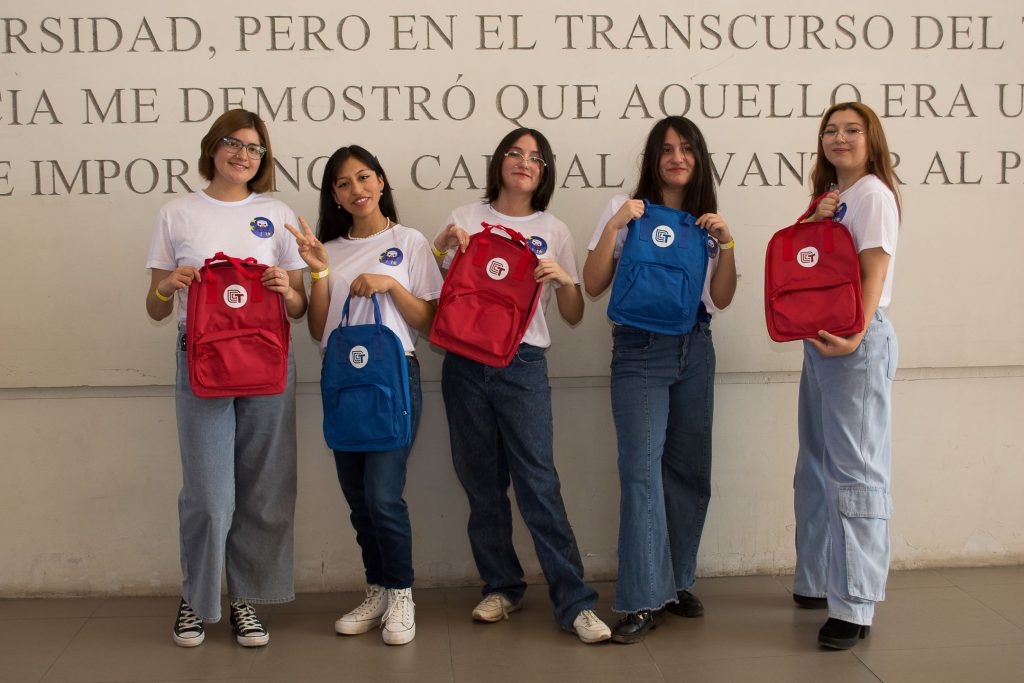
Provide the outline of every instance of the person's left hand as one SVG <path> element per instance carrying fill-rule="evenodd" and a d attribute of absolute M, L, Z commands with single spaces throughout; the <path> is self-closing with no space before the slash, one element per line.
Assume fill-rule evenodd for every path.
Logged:
<path fill-rule="evenodd" d="M 807 340 L 825 357 L 836 357 L 848 355 L 856 351 L 860 344 L 864 336 L 864 331 L 848 337 L 840 337 L 823 330 L 818 330 L 818 338 L 811 338 Z"/>
<path fill-rule="evenodd" d="M 557 261 L 550 259 L 539 259 L 538 265 L 534 272 L 534 277 L 537 282 L 541 282 L 552 281 L 562 286 L 572 286 L 574 283 L 571 278 L 561 265 Z"/>
<path fill-rule="evenodd" d="M 728 225 L 724 218 L 716 213 L 706 213 L 699 217 L 696 222 L 697 225 L 707 230 L 709 234 L 720 243 L 728 243 L 733 239 Z"/>
<path fill-rule="evenodd" d="M 288 272 L 281 268 L 274 266 L 268 268 L 262 273 L 261 280 L 263 286 L 270 290 L 285 296 L 291 288 L 289 278 Z"/>

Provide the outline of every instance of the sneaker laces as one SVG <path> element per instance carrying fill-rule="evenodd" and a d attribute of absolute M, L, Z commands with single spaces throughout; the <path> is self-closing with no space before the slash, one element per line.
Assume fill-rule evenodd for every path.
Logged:
<path fill-rule="evenodd" d="M 365 589 L 366 597 L 360 604 L 347 614 L 356 617 L 369 616 L 376 612 L 379 607 L 379 601 L 386 596 L 386 589 L 380 586 L 374 585 L 370 585 Z"/>
<path fill-rule="evenodd" d="M 232 602 L 231 607 L 234 618 L 234 622 L 238 632 L 244 635 L 255 631 L 264 632 L 264 627 L 256 615 L 255 610 L 250 604 L 241 602 Z"/>
<path fill-rule="evenodd" d="M 507 599 L 501 593 L 493 593 L 486 596 L 480 605 L 489 611 L 497 607 L 501 612 L 503 619 L 508 620 L 508 612 L 506 608 Z"/>
<path fill-rule="evenodd" d="M 196 627 L 201 627 L 202 621 L 187 602 L 183 600 L 179 608 L 177 623 L 177 632 L 186 632 L 196 630 Z"/>
<path fill-rule="evenodd" d="M 411 592 L 407 589 L 397 589 L 393 591 L 393 599 L 389 601 L 389 605 L 383 616 L 381 624 L 382 628 L 390 621 L 397 621 L 403 624 L 407 623 L 410 619 L 409 610 L 410 606 L 414 606 L 411 596 Z"/>
<path fill-rule="evenodd" d="M 589 609 L 584 609 L 579 613 L 578 618 L 583 618 L 583 626 L 588 629 L 592 629 L 598 626 L 601 622 L 594 611 Z"/>

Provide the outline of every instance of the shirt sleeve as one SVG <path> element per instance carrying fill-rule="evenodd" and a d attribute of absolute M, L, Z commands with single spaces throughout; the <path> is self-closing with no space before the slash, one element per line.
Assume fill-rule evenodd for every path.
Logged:
<path fill-rule="evenodd" d="M 593 251 L 597 246 L 607 223 L 628 199 L 627 195 L 615 195 L 606 206 L 599 219 L 587 249 L 589 251 Z M 627 232 L 624 228 L 617 232 L 614 253 L 614 258 L 617 260 L 620 256 Z"/>
<path fill-rule="evenodd" d="M 574 284 L 580 284 L 575 242 L 567 226 L 562 224 L 563 229 L 560 234 L 558 251 L 555 259 L 571 278 Z"/>
<path fill-rule="evenodd" d="M 148 268 L 172 271 L 177 267 L 174 248 L 170 233 L 170 223 L 167 210 L 164 206 L 158 213 L 155 221 L 147 263 Z"/>
<path fill-rule="evenodd" d="M 427 301 L 432 301 L 439 298 L 443 282 L 440 271 L 428 242 L 424 236 L 411 228 L 412 238 L 410 248 L 409 280 L 412 294 L 418 298 Z"/>
<path fill-rule="evenodd" d="M 899 217 L 895 202 L 891 195 L 885 191 L 875 190 L 864 194 L 856 212 L 857 226 L 851 231 L 858 253 L 871 248 L 880 247 L 890 256 L 895 254 L 898 232 Z"/>

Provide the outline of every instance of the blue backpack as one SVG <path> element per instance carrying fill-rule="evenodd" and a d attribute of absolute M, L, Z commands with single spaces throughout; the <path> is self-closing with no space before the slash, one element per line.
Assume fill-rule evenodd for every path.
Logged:
<path fill-rule="evenodd" d="M 645 200 L 645 212 L 640 218 L 630 221 L 614 280 L 607 314 L 612 321 L 659 334 L 680 335 L 690 332 L 696 322 L 708 264 L 708 232 L 697 226 L 695 217 L 688 213 L 664 206 L 649 203 Z"/>
<path fill-rule="evenodd" d="M 324 354 L 321 381 L 324 420 L 323 427 L 326 443 L 332 450 L 353 452 L 388 451 L 408 445 L 412 439 L 408 370 L 407 361 L 402 342 L 394 332 L 383 324 L 376 294 L 372 295 L 375 324 L 347 325 L 351 295 L 346 299 L 339 326 L 331 332 Z"/>

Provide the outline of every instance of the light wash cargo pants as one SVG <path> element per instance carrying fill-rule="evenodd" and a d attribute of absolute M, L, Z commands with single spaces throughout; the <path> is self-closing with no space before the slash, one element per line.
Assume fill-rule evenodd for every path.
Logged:
<path fill-rule="evenodd" d="M 880 309 L 875 315 L 859 348 L 847 357 L 825 358 L 809 343 L 804 341 L 804 362 L 799 395 L 799 449 L 794 480 L 797 559 L 794 592 L 802 595 L 828 598 L 829 616 L 865 626 L 872 623 L 875 602 L 884 600 L 889 561 L 889 540 L 891 448 L 891 389 L 898 359 L 898 343 L 892 326 Z"/>

